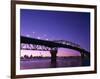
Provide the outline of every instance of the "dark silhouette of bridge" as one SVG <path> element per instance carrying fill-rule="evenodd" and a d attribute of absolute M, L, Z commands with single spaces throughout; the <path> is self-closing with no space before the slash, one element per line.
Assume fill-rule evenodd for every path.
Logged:
<path fill-rule="evenodd" d="M 21 49 L 34 50 L 46 51 L 50 51 L 51 57 L 51 63 L 55 68 L 56 64 L 57 54 L 58 48 L 62 48 L 60 47 L 65 48 L 67 48 L 75 50 L 80 52 L 82 63 L 84 59 L 86 59 L 90 60 L 90 52 L 89 52 L 82 48 L 81 47 L 80 45 L 73 43 L 69 41 L 61 40 L 52 40 L 54 41 L 44 40 L 32 38 L 21 36 L 21 42 L 22 46 L 21 44 Z M 26 47 L 24 46 L 26 43 L 27 46 Z"/>

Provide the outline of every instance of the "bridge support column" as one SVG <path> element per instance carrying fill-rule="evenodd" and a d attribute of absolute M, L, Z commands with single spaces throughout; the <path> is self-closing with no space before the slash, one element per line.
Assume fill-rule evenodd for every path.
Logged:
<path fill-rule="evenodd" d="M 80 52 L 81 56 L 81 64 L 83 67 L 84 61 L 84 56 L 83 52 Z"/>
<path fill-rule="evenodd" d="M 50 51 L 51 55 L 51 65 L 52 67 L 56 67 L 57 63 L 56 59 L 57 61 L 57 55 L 56 57 L 57 53 L 57 49 L 54 49 Z"/>
<path fill-rule="evenodd" d="M 85 52 L 80 52 L 81 54 L 81 65 L 84 66 L 89 66 L 90 64 L 90 56 L 89 56 L 85 54 L 83 53 Z"/>

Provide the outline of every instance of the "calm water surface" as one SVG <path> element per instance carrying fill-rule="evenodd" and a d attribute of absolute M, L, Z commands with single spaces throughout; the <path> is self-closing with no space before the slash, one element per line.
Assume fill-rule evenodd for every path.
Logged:
<path fill-rule="evenodd" d="M 63 58 L 59 57 L 61 58 L 57 58 L 57 62 L 52 64 L 51 61 L 51 59 L 49 58 L 41 58 L 27 59 L 23 60 L 21 59 L 20 65 L 20 69 L 36 69 L 39 68 L 37 69 L 42 68 L 52 68 L 65 67 L 77 67 L 82 66 L 81 58 L 80 57 L 76 57 L 75 59 L 75 57 L 67 58 Z M 85 63 L 85 64 L 89 65 L 86 63 Z"/>

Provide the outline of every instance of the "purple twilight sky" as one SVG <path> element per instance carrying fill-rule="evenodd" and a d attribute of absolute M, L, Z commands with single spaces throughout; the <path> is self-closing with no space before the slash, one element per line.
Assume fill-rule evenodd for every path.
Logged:
<path fill-rule="evenodd" d="M 43 10 L 21 9 L 21 17 L 20 15 L 21 23 L 21 35 L 24 36 L 29 36 L 35 38 L 47 40 L 67 40 L 72 42 L 75 43 L 79 44 L 81 47 L 89 51 L 90 51 L 90 13 L 86 12 L 74 12 L 64 11 L 66 12 L 62 11 L 53 11 Z"/>

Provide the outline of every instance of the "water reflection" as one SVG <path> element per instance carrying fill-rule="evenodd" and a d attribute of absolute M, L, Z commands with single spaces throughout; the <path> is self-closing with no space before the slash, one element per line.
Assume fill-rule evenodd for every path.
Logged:
<path fill-rule="evenodd" d="M 20 65 L 21 63 L 20 68 L 23 69 L 33 69 L 46 68 L 53 68 L 66 67 L 78 67 L 82 65 L 81 58 L 82 57 L 79 56 L 75 57 L 57 57 L 57 58 L 56 62 L 51 62 L 51 58 L 48 57 L 44 58 L 40 58 L 26 59 L 21 59 L 21 62 Z"/>

